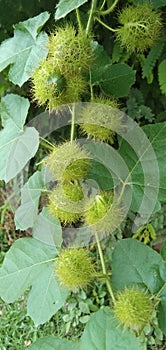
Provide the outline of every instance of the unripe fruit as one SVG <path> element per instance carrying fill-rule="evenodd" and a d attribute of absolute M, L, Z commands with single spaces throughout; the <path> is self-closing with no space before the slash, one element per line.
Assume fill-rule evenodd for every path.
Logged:
<path fill-rule="evenodd" d="M 32 91 L 34 98 L 38 103 L 40 105 L 45 105 L 49 110 L 53 110 L 62 105 L 80 101 L 81 96 L 86 90 L 88 83 L 84 73 L 88 70 L 93 60 L 92 53 L 91 38 L 86 35 L 85 31 L 79 31 L 77 34 L 73 26 L 68 24 L 63 28 L 59 28 L 49 36 L 48 53 L 47 58 L 43 61 L 38 69 L 32 74 Z"/>
<path fill-rule="evenodd" d="M 88 286 L 93 280 L 95 277 L 95 267 L 92 261 L 92 259 L 89 255 L 88 251 L 82 248 L 77 249 L 75 248 L 70 248 L 63 251 L 62 251 L 57 259 L 56 263 L 55 268 L 56 273 L 61 284 L 71 290 L 74 290 L 78 288 L 84 288 Z"/>
<path fill-rule="evenodd" d="M 120 224 L 121 223 L 124 216 L 123 209 L 121 205 L 115 199 L 113 202 L 113 193 L 110 191 L 100 191 L 100 193 L 96 195 L 95 199 L 89 198 L 90 199 L 85 202 L 85 209 L 84 213 L 85 223 L 89 226 L 90 226 L 93 231 L 98 233 L 98 234 L 101 240 L 103 238 L 107 235 L 112 233 Z M 86 206 L 91 209 L 86 210 Z"/>
<path fill-rule="evenodd" d="M 97 140 L 107 142 L 114 143 L 114 139 L 115 131 L 117 132 L 122 129 L 122 116 L 119 112 L 118 108 L 118 104 L 115 100 L 111 100 L 104 98 L 95 98 L 92 103 L 87 104 L 83 109 L 81 119 L 80 126 L 83 132 L 83 133 L 87 133 L 88 137 L 92 137 Z"/>
<path fill-rule="evenodd" d="M 66 142 L 66 143 L 59 145 L 61 146 L 54 147 L 53 151 L 50 154 L 47 159 L 47 164 L 50 170 L 54 175 L 54 179 L 58 181 L 67 182 L 81 179 L 85 177 L 87 173 L 88 167 L 90 163 L 90 160 L 87 152 L 80 147 L 76 142 Z"/>
<path fill-rule="evenodd" d="M 59 184 L 48 197 L 48 207 L 50 214 L 56 217 L 62 222 L 65 224 L 72 224 L 78 221 L 82 215 L 82 204 L 81 200 L 83 199 L 83 195 L 82 190 L 79 184 L 77 183 L 65 183 L 60 186 Z"/>
<path fill-rule="evenodd" d="M 152 47 L 155 42 L 159 39 L 161 33 L 162 25 L 162 21 L 160 12 L 153 10 L 150 4 L 145 3 L 143 4 L 134 5 L 123 8 L 120 14 L 118 19 L 120 24 L 122 25 L 117 31 L 117 37 L 121 44 L 123 46 L 130 52 L 142 52 Z"/>
<path fill-rule="evenodd" d="M 91 64 L 93 59 L 92 54 L 91 37 L 87 37 L 86 32 L 84 31 L 78 31 L 77 35 L 75 29 L 72 25 L 68 24 L 64 27 L 59 27 L 55 32 L 50 35 L 49 42 L 49 56 L 53 58 L 54 65 L 58 67 L 62 74 L 64 74 L 66 78 L 70 76 L 70 77 L 74 74 L 80 74 L 80 71 L 84 71 L 88 69 Z"/>
<path fill-rule="evenodd" d="M 118 294 L 116 302 L 114 309 L 115 314 L 117 318 L 120 322 L 125 328 L 128 328 L 137 332 L 141 332 L 146 325 L 148 323 L 149 323 L 152 317 L 152 314 L 154 310 L 154 306 L 150 297 L 145 291 L 140 289 L 136 286 L 135 286 L 131 288 L 127 288 L 123 291 Z"/>

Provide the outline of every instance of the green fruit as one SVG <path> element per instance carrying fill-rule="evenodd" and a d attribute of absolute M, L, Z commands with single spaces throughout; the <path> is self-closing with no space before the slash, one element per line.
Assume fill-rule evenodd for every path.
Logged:
<path fill-rule="evenodd" d="M 68 182 L 76 180 L 82 179 L 86 176 L 90 162 L 90 160 L 87 152 L 80 147 L 76 142 L 66 142 L 66 143 L 59 145 L 61 146 L 54 147 L 53 151 L 50 154 L 47 159 L 47 164 L 50 170 L 54 175 L 55 180 L 64 182 Z"/>
<path fill-rule="evenodd" d="M 69 248 L 71 249 L 66 249 L 60 253 L 59 257 L 57 259 L 55 267 L 55 270 L 61 284 L 71 290 L 74 290 L 78 288 L 84 288 L 92 282 L 95 277 L 95 267 L 90 256 L 88 251 L 82 248 L 77 249 L 75 248 Z"/>
<path fill-rule="evenodd" d="M 82 194 L 81 187 L 76 183 L 68 183 L 66 184 L 62 184 L 62 186 L 58 185 L 52 192 L 48 197 L 48 208 L 51 215 L 56 217 L 57 218 L 62 222 L 65 224 L 69 224 L 70 225 L 78 221 L 82 215 L 82 203 L 81 201 L 83 197 L 83 192 Z"/>
<path fill-rule="evenodd" d="M 148 323 L 149 323 L 152 317 L 152 314 L 154 310 L 154 306 L 150 297 L 145 291 L 140 289 L 136 286 L 135 286 L 131 288 L 127 288 L 123 291 L 118 294 L 117 297 L 116 303 L 114 309 L 115 314 L 120 323 L 126 328 L 128 328 L 137 332 L 141 332 L 146 325 Z"/>
<path fill-rule="evenodd" d="M 113 200 L 113 193 L 110 191 L 102 191 L 97 195 L 96 195 L 95 199 L 91 198 L 88 199 L 85 203 L 84 210 L 84 214 L 85 224 L 87 224 L 92 230 L 94 232 L 98 233 L 100 239 L 101 239 L 108 235 L 112 233 L 118 228 L 122 221 L 124 217 L 123 207 L 119 204 L 117 200 Z M 88 210 L 85 209 L 88 208 Z"/>
<path fill-rule="evenodd" d="M 71 77 L 74 75 L 80 75 L 80 71 L 84 71 L 88 70 L 91 64 L 93 59 L 92 54 L 91 37 L 87 36 L 85 31 L 78 31 L 77 34 L 75 29 L 72 25 L 68 24 L 64 27 L 57 28 L 55 32 L 50 35 L 48 49 L 49 47 L 49 57 L 51 57 L 54 64 L 66 78 Z"/>
<path fill-rule="evenodd" d="M 95 98 L 92 103 L 86 104 L 88 105 L 83 108 L 80 122 L 80 126 L 83 132 L 83 133 L 87 133 L 88 137 L 92 137 L 97 140 L 107 142 L 114 143 L 114 139 L 115 131 L 117 132 L 121 130 L 123 126 L 122 125 L 122 115 L 118 109 L 117 110 L 118 105 L 116 101 L 103 98 Z"/>
<path fill-rule="evenodd" d="M 142 52 L 152 47 L 154 43 L 158 40 L 161 34 L 162 24 L 161 12 L 154 10 L 150 4 L 145 3 L 143 4 L 132 5 L 124 8 L 120 14 L 118 19 L 120 24 L 122 25 L 117 31 L 117 37 L 121 44 L 123 46 L 130 52 Z"/>

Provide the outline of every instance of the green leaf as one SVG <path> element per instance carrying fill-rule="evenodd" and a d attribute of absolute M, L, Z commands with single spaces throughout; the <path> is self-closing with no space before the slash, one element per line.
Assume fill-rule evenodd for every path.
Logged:
<path fill-rule="evenodd" d="M 161 252 L 160 253 L 164 261 L 165 260 L 166 262 L 166 241 L 165 241 L 161 249 Z"/>
<path fill-rule="evenodd" d="M 53 265 L 49 265 L 45 270 L 41 272 L 36 281 L 34 282 L 28 298 L 27 306 L 27 310 L 28 314 L 33 320 L 36 326 L 44 323 L 50 319 L 52 315 L 54 315 L 64 304 L 67 297 L 68 290 L 59 285 L 56 279 L 55 272 L 53 268 Z"/>
<path fill-rule="evenodd" d="M 39 137 L 38 133 L 35 128 L 31 127 L 24 127 L 25 122 L 29 107 L 29 100 L 14 94 L 9 94 L 2 98 L 0 108 L 2 123 L 4 128 L 0 132 L 0 158 L 1 160 L 0 177 L 1 180 L 9 181 L 17 175 L 24 167 L 30 159 L 34 156 L 37 151 L 39 143 Z"/>
<path fill-rule="evenodd" d="M 48 266 L 53 265 L 53 262 L 57 253 L 55 247 L 48 246 L 37 240 L 32 238 L 22 238 L 17 240 L 6 254 L 2 267 L 0 270 L 0 296 L 5 302 L 9 303 L 14 301 L 25 292 L 25 290 L 33 284 L 36 280 L 48 267 Z"/>
<path fill-rule="evenodd" d="M 95 180 L 100 188 L 100 189 L 105 190 L 109 190 L 113 188 L 114 187 L 113 183 L 112 178 L 109 171 L 105 166 L 98 162 L 94 160 L 92 160 L 88 170 L 87 178 Z"/>
<path fill-rule="evenodd" d="M 33 237 L 49 245 L 55 245 L 56 247 L 60 247 L 62 243 L 62 228 L 59 221 L 55 218 L 49 213 L 48 208 L 44 207 L 42 211 L 38 216 L 34 224 L 33 229 Z"/>
<path fill-rule="evenodd" d="M 160 300 L 161 300 L 158 307 L 158 314 L 159 326 L 165 336 L 166 334 L 166 284 L 165 287 L 160 296 Z"/>
<path fill-rule="evenodd" d="M 60 0 L 57 6 L 56 7 L 57 9 L 55 15 L 55 20 L 59 20 L 60 18 L 64 17 L 69 13 L 75 9 L 76 9 L 88 1 L 89 0 L 74 0 L 70 1 L 66 0 Z"/>
<path fill-rule="evenodd" d="M 165 180 L 166 168 L 166 163 L 165 152 L 162 151 L 166 149 L 166 122 L 161 122 L 163 123 L 160 123 L 149 125 L 144 126 L 143 129 L 149 139 L 154 150 L 156 154 L 159 170 L 160 178 L 159 195 L 159 199 L 161 202 L 165 202 L 166 194 L 166 184 Z"/>
<path fill-rule="evenodd" d="M 32 318 L 36 325 L 46 322 L 59 308 L 61 308 L 65 301 L 67 296 L 67 291 L 57 284 L 54 268 L 55 258 L 57 254 L 55 247 L 49 246 L 33 238 L 21 238 L 14 243 L 6 255 L 1 269 L 0 270 L 0 297 L 7 303 L 13 302 L 26 291 L 28 287 L 32 286 L 28 300 L 28 313 Z"/>
<path fill-rule="evenodd" d="M 166 187 L 165 178 L 166 168 L 165 155 L 163 151 L 166 147 L 166 123 L 158 123 L 160 124 L 147 125 L 141 129 L 135 123 L 135 128 L 129 126 L 127 132 L 123 134 L 123 139 L 120 144 L 119 153 L 128 167 L 132 180 L 132 192 L 133 196 L 131 205 L 131 209 L 135 212 L 139 212 L 140 218 L 138 218 L 138 227 L 139 227 L 146 223 L 153 211 L 158 210 L 159 205 L 159 201 L 165 201 L 166 193 Z"/>
<path fill-rule="evenodd" d="M 31 176 L 27 182 L 23 187 L 21 191 L 21 204 L 18 208 L 15 213 L 15 222 L 16 228 L 21 230 L 25 230 L 28 228 L 33 227 L 34 223 L 37 218 L 38 209 L 39 201 L 41 194 L 45 186 L 42 172 L 37 171 Z"/>
<path fill-rule="evenodd" d="M 164 46 L 164 42 L 158 42 L 156 45 L 151 48 L 145 60 L 144 64 L 142 68 L 142 76 L 143 78 L 147 77 L 147 79 L 149 75 L 152 71 L 156 63 L 156 62 L 160 56 L 162 52 Z"/>
<path fill-rule="evenodd" d="M 94 60 L 91 69 L 91 81 L 92 85 L 98 85 L 102 79 L 103 71 L 105 66 L 111 63 L 110 57 L 108 55 L 101 44 L 100 46 L 97 41 L 93 41 L 92 44 L 92 51 L 94 58 Z"/>
<path fill-rule="evenodd" d="M 107 350 L 105 349 L 114 350 L 140 350 L 140 348 L 136 336 L 128 331 L 123 329 L 116 320 L 113 312 L 110 308 L 106 307 L 97 312 L 91 317 L 79 342 L 70 342 L 63 339 L 58 338 L 54 337 L 47 337 L 40 339 L 29 347 L 30 350 L 56 350 L 54 349 L 63 350 L 83 350 L 87 349 L 94 350 Z"/>
<path fill-rule="evenodd" d="M 29 345 L 29 350 L 80 350 L 79 343 L 77 342 L 70 341 L 56 337 L 52 336 L 47 336 L 37 340 L 35 343 L 30 346 Z"/>
<path fill-rule="evenodd" d="M 8 39 L 1 44 L 0 49 L 0 71 L 11 65 L 9 72 L 9 78 L 11 82 L 20 86 L 29 79 L 32 73 L 39 65 L 42 59 L 46 57 L 48 51 L 47 46 L 48 39 L 46 33 L 40 33 L 40 31 L 43 26 L 49 18 L 48 12 L 44 12 L 39 15 L 35 17 L 29 19 L 14 26 L 14 37 Z"/>
<path fill-rule="evenodd" d="M 118 97 L 122 97 L 127 96 L 130 90 L 130 87 L 134 84 L 136 71 L 134 71 L 131 67 L 126 64 L 114 64 L 112 65 L 106 65 L 103 69 L 100 82 L 100 86 L 103 91 L 106 95 Z"/>
<path fill-rule="evenodd" d="M 157 9 L 158 8 L 166 5 L 166 0 L 151 0 L 150 3 L 154 9 Z M 132 0 L 132 3 L 136 4 L 141 3 L 139 4 L 146 3 L 147 3 L 147 0 Z"/>
<path fill-rule="evenodd" d="M 127 286 L 132 286 L 133 284 L 137 284 L 146 289 L 146 288 L 153 294 L 159 291 L 163 285 L 163 281 L 160 275 L 160 264 L 162 263 L 162 259 L 160 255 L 151 248 L 147 246 L 143 243 L 131 238 L 127 239 L 123 239 L 117 243 L 113 252 L 112 259 L 112 278 L 111 276 L 112 285 L 115 291 L 123 290 Z"/>
<path fill-rule="evenodd" d="M 160 88 L 162 93 L 165 94 L 166 94 L 166 59 L 162 61 L 159 66 L 158 71 L 158 76 Z"/>

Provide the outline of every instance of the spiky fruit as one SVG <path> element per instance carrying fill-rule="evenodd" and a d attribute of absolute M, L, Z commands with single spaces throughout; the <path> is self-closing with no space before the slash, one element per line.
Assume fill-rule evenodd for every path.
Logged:
<path fill-rule="evenodd" d="M 76 142 L 66 142 L 66 143 L 59 145 L 61 146 L 54 147 L 53 151 L 50 154 L 47 159 L 47 164 L 49 168 L 54 175 L 55 180 L 65 182 L 82 179 L 86 176 L 89 164 L 90 164 L 90 160 L 87 152 L 80 147 Z"/>
<path fill-rule="evenodd" d="M 106 142 L 114 143 L 114 139 L 115 131 L 117 132 L 122 129 L 122 115 L 117 108 L 118 108 L 118 104 L 115 100 L 111 100 L 104 98 L 95 98 L 92 103 L 87 104 L 83 109 L 82 112 L 80 127 L 81 127 L 82 131 L 88 135 L 88 137 L 93 137 L 94 139 Z"/>
<path fill-rule="evenodd" d="M 53 58 L 54 63 L 64 75 L 66 78 L 71 77 L 74 75 L 80 74 L 80 71 L 84 71 L 87 70 L 92 62 L 92 53 L 91 38 L 87 36 L 85 31 L 78 31 L 77 35 L 75 29 L 72 25 L 68 24 L 64 27 L 57 28 L 56 32 L 51 34 L 48 47 L 49 49 L 49 56 Z"/>
<path fill-rule="evenodd" d="M 48 53 L 47 58 L 43 61 L 38 69 L 32 74 L 32 90 L 35 100 L 38 101 L 39 105 L 44 105 L 51 110 L 55 109 L 63 105 L 79 101 L 81 96 L 86 90 L 88 83 L 84 73 L 88 69 L 92 62 L 92 55 L 91 38 L 87 37 L 85 31 L 80 31 L 76 34 L 74 27 L 68 24 L 63 28 L 59 28 L 49 36 Z"/>
<path fill-rule="evenodd" d="M 62 251 L 57 259 L 55 267 L 56 273 L 59 279 L 60 283 L 64 285 L 66 287 L 71 290 L 74 290 L 78 288 L 84 288 L 90 284 L 93 280 L 95 277 L 95 267 L 92 261 L 92 259 L 89 255 L 88 251 L 82 248 L 77 249 L 75 248 L 70 248 L 63 251 Z"/>
<path fill-rule="evenodd" d="M 153 9 L 150 4 L 144 3 L 145 4 L 132 5 L 124 8 L 120 14 L 118 19 L 120 24 L 122 25 L 117 31 L 117 37 L 120 41 L 122 46 L 123 46 L 130 52 L 142 52 L 153 46 L 153 45 L 159 38 L 161 34 L 162 25 L 162 21 L 160 12 Z"/>
<path fill-rule="evenodd" d="M 85 79 L 79 74 L 78 76 L 73 75 L 72 79 L 66 79 L 57 66 L 51 61 L 53 60 L 49 58 L 43 61 L 39 67 L 33 74 L 31 79 L 32 83 L 32 88 L 33 98 L 37 101 L 39 105 L 44 105 L 51 110 L 55 109 L 60 106 L 69 103 L 75 102 L 79 100 L 81 94 L 85 91 L 86 85 Z"/>
<path fill-rule="evenodd" d="M 85 209 L 84 213 L 85 223 L 86 224 L 91 227 L 92 230 L 100 235 L 100 239 L 111 233 L 120 225 L 124 216 L 122 207 L 115 199 L 113 202 L 113 193 L 110 191 L 100 191 L 100 193 L 96 195 L 95 199 L 91 198 L 89 198 L 89 200 L 85 202 Z M 90 209 L 86 210 L 86 208 L 87 207 Z"/>
<path fill-rule="evenodd" d="M 82 202 L 83 194 L 80 186 L 76 183 L 65 183 L 60 186 L 59 184 L 48 197 L 48 208 L 51 214 L 52 215 L 56 217 L 62 222 L 65 224 L 70 224 L 74 223 L 78 221 L 82 215 Z"/>
<path fill-rule="evenodd" d="M 131 287 L 133 288 L 127 288 L 123 291 L 118 294 L 114 309 L 115 314 L 117 318 L 120 322 L 125 328 L 128 328 L 137 332 L 141 332 L 146 325 L 146 324 L 150 322 L 154 308 L 153 302 L 152 301 L 150 297 L 145 291 L 141 289 L 136 286 Z"/>

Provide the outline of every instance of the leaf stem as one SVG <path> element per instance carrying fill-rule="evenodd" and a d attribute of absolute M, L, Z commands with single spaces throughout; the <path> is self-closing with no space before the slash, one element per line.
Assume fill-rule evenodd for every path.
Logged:
<path fill-rule="evenodd" d="M 71 130 L 70 141 L 72 142 L 74 139 L 75 125 L 75 115 L 76 109 L 75 102 L 72 107 L 72 112 L 71 110 L 72 115 L 71 126 Z"/>
<path fill-rule="evenodd" d="M 109 30 L 113 32 L 117 32 L 118 30 L 119 29 L 114 29 L 109 26 L 106 24 L 101 20 L 97 17 L 94 18 L 102 25 Z"/>
<path fill-rule="evenodd" d="M 94 13 L 96 9 L 97 4 L 97 0 L 92 0 L 90 12 L 86 28 L 86 35 L 88 35 L 91 29 L 93 22 Z"/>
<path fill-rule="evenodd" d="M 81 20 L 80 13 L 78 8 L 76 8 L 76 12 L 78 25 L 81 32 L 83 29 L 83 28 Z"/>
<path fill-rule="evenodd" d="M 102 11 L 100 11 L 100 15 L 104 16 L 111 13 L 113 11 L 117 4 L 119 0 L 115 0 L 113 4 L 111 5 L 112 6 L 107 9 L 108 10 Z"/>
<path fill-rule="evenodd" d="M 104 276 L 105 276 L 106 284 L 108 291 L 112 299 L 114 306 L 116 302 L 114 295 L 111 285 L 110 280 L 108 279 L 105 263 L 103 254 L 99 238 L 98 239 L 98 235 L 99 234 L 95 233 L 96 241 L 99 253 L 102 269 Z"/>

